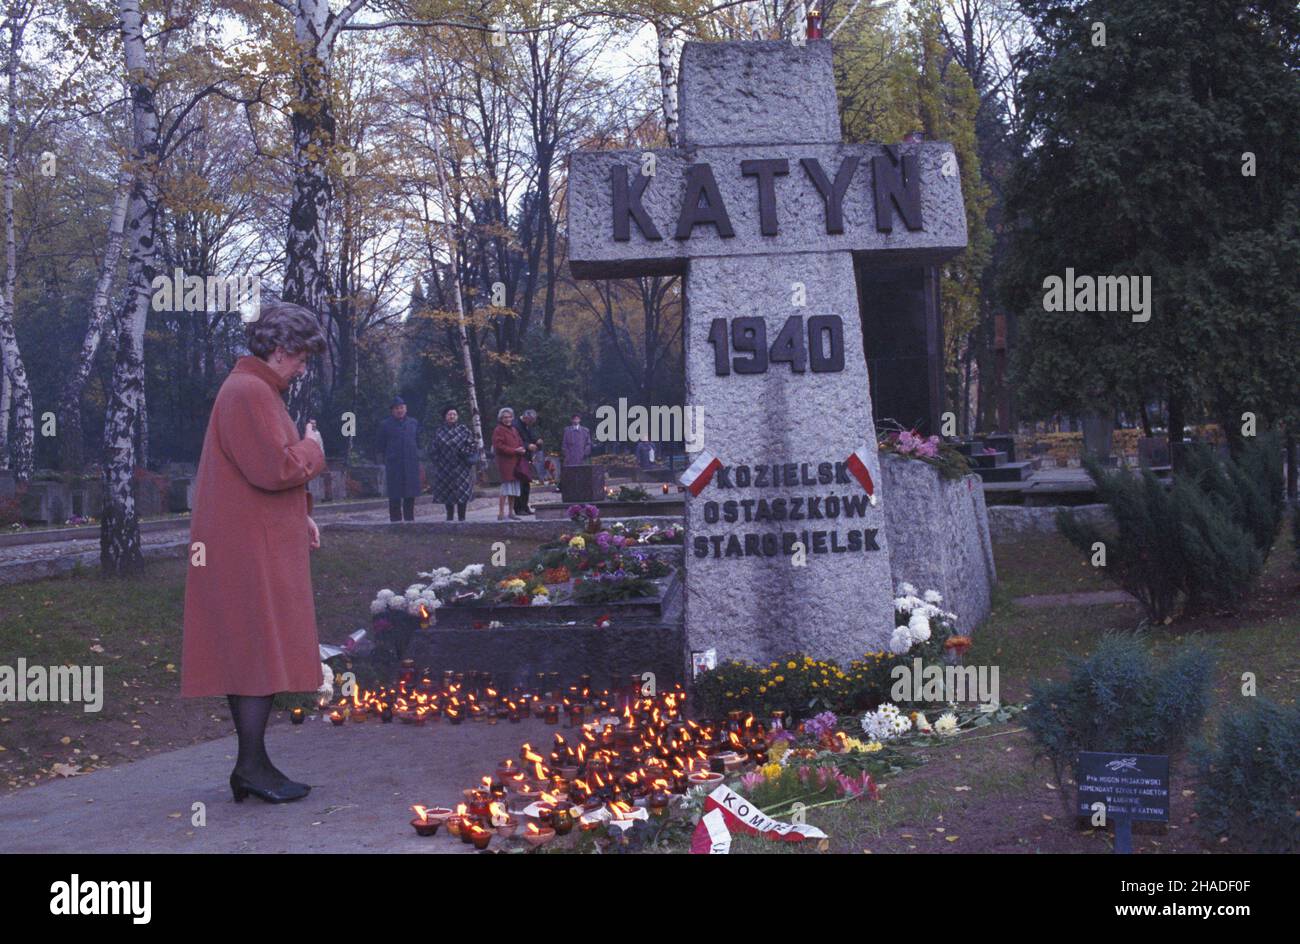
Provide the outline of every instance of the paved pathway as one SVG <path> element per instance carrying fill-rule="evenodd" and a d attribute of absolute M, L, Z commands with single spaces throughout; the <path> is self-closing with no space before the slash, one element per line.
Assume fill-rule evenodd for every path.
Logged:
<path fill-rule="evenodd" d="M 1074 592 L 1059 594 L 1042 594 L 1017 597 L 1012 600 L 1017 605 L 1032 608 L 1047 608 L 1051 607 L 1129 604 L 1139 602 L 1125 591 L 1115 590 L 1099 591 Z"/>
<path fill-rule="evenodd" d="M 74 538 L 53 542 L 22 544 L 0 547 L 0 584 L 9 584 L 41 579 L 70 572 L 79 566 L 93 571 L 99 567 L 100 544 L 98 528 L 87 528 Z M 175 556 L 188 546 L 189 518 L 178 518 L 176 527 L 145 532 L 141 535 L 143 553 L 146 558 Z M 371 524 L 389 522 L 387 506 L 357 511 L 346 510 L 346 506 L 322 504 L 317 511 L 316 520 L 324 529 L 336 524 Z M 467 508 L 466 521 L 496 522 L 498 502 L 495 495 L 473 499 Z M 423 495 L 417 500 L 416 521 L 445 523 L 445 508 Z M 557 500 L 558 489 L 538 489 L 540 501 Z"/>
<path fill-rule="evenodd" d="M 434 837 L 418 838 L 409 825 L 411 804 L 453 806 L 464 799 L 461 792 L 507 757 L 517 758 L 521 742 L 549 747 L 554 733 L 566 730 L 532 719 L 518 724 L 486 723 L 407 725 L 369 722 L 335 727 L 314 717 L 298 727 L 277 718 L 267 733 L 268 749 L 280 769 L 314 786 L 306 800 L 275 806 L 251 797 L 235 805 L 227 783 L 237 747 L 234 735 L 114 767 L 0 796 L 0 852 L 201 852 L 205 853 L 364 852 L 460 853 L 473 850 L 443 832 Z M 192 825 L 196 802 L 204 805 L 206 826 Z"/>

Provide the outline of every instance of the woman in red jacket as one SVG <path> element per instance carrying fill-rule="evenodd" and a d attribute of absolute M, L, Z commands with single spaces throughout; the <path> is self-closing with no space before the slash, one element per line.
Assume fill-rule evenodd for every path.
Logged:
<path fill-rule="evenodd" d="M 226 695 L 238 736 L 238 756 L 229 782 L 236 802 L 251 794 L 270 802 L 287 802 L 307 796 L 310 786 L 290 780 L 270 762 L 263 738 L 276 692 L 317 691 L 322 681 L 308 550 L 320 547 L 320 532 L 310 516 L 310 496 L 304 485 L 326 468 L 322 441 L 312 422 L 301 437 L 281 398 L 294 378 L 304 374 L 309 356 L 326 349 L 316 316 L 296 304 L 263 304 L 259 318 L 246 326 L 251 355 L 240 358 L 218 391 L 206 432 L 196 478 L 191 527 L 192 556 L 186 582 L 180 694 L 187 697 Z"/>
<path fill-rule="evenodd" d="M 513 427 L 514 414 L 512 408 L 504 407 L 498 412 L 498 424 L 492 434 L 492 444 L 501 480 L 498 516 L 499 521 L 507 520 L 507 508 L 510 508 L 508 518 L 512 520 L 521 520 L 508 503 L 520 494 L 520 483 L 516 476 L 521 456 L 526 450 L 518 433 Z"/>

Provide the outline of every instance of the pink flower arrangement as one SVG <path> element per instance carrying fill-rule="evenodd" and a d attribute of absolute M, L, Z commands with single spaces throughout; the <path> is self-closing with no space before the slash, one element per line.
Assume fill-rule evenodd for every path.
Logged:
<path fill-rule="evenodd" d="M 890 439 L 895 444 L 897 453 L 904 455 L 911 455 L 921 458 L 936 458 L 939 453 L 940 440 L 938 436 L 921 437 L 914 431 L 906 430 L 896 434 L 890 434 Z"/>

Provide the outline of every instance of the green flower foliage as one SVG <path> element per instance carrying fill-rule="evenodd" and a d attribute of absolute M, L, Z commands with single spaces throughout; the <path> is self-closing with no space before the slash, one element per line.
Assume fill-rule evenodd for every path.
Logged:
<path fill-rule="evenodd" d="M 1074 773 L 1079 751 L 1176 754 L 1200 728 L 1210 704 L 1213 661 L 1207 650 L 1186 644 L 1163 664 L 1157 663 L 1138 634 L 1113 634 L 1104 638 L 1092 656 L 1070 659 L 1070 677 L 1060 681 L 1042 680 L 1034 684 L 1032 701 L 1023 714 L 1040 754 L 1049 758 L 1063 791 L 1066 772 Z"/>
<path fill-rule="evenodd" d="M 1197 801 L 1198 827 L 1209 839 L 1227 838 L 1238 850 L 1256 852 L 1300 852 L 1300 705 L 1280 706 L 1264 698 L 1251 699 L 1246 707 L 1230 711 L 1222 717 L 1215 746 L 1204 746 L 1197 752 L 1198 778 Z"/>

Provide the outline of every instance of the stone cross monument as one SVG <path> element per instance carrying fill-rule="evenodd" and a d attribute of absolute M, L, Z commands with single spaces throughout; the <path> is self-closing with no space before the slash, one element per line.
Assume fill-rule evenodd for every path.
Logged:
<path fill-rule="evenodd" d="M 934 263 L 966 245 L 965 218 L 955 157 L 947 144 L 919 143 L 891 147 L 842 143 L 829 41 L 686 43 L 681 59 L 679 148 L 651 151 L 576 151 L 569 156 L 568 231 L 571 270 L 579 279 L 677 273 L 684 277 L 686 404 L 703 409 L 703 450 L 686 476 L 685 631 L 693 654 L 713 650 L 718 659 L 770 660 L 792 651 L 845 661 L 885 646 L 893 627 L 891 570 L 882 503 L 891 501 L 882 490 L 854 272 L 855 256 L 898 263 Z"/>

